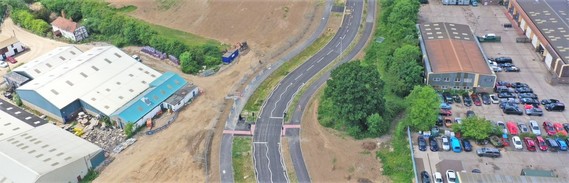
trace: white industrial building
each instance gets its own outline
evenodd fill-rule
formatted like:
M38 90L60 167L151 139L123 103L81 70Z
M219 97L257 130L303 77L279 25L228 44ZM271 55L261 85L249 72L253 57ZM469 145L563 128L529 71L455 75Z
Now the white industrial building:
M15 55L25 50L22 43L14 37L10 37L2 35L0 35L0 53L2 60L4 60L8 57L14 56Z
M29 78L29 79L33 79L43 75L48 72L56 68L60 65L73 58L83 53L83 52L74 46L62 46L64 47L59 47L30 61L22 66L14 68L13 71L14 71Z
M101 148L62 129L54 125L47 123L39 118L0 99L0 183L63 182L78 182L86 175L89 170L94 168L101 164L105 159L104 152Z
M24 65L22 70L34 79L16 89L24 104L38 111L51 117L65 122L70 120L78 111L83 110L95 116L102 115L109 116L118 109L149 88L149 83L162 75L160 73L137 61L116 47L108 46L104 47L96 47L80 54L72 48L57 52L55 61L51 58L29 66ZM71 54L72 51L78 55ZM53 66L48 68L47 64Z

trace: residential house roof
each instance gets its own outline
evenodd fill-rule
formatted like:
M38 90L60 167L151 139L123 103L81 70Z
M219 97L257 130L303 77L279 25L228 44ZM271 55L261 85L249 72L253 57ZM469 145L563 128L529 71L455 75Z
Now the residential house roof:
M51 24L51 25L59 28L66 31L70 32L74 32L79 26L79 24L69 19L67 19L63 17L57 17Z

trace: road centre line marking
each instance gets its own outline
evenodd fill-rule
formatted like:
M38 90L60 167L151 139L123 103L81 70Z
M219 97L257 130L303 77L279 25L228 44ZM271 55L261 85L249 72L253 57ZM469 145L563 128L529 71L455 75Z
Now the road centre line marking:
M331 50L325 55L328 55L334 51L332 50Z
M314 65L312 65L305 71L309 71L313 66L314 68Z
M322 60L323 60L324 57L320 58L317 62L318 63Z
M303 75L302 73L296 77L295 80L295 81Z

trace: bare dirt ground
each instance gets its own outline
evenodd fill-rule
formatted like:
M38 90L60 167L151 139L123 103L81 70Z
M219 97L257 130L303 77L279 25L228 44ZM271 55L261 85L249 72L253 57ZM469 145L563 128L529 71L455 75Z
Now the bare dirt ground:
M290 47L292 41L298 39L296 36L305 30L307 23L314 11L315 5L321 3L320 1L296 0L245 0L239 1L217 0L164 0L169 3L171 8L164 8L164 4L154 0L106 0L116 7L120 7L128 5L133 5L138 8L134 11L128 14L145 21L188 32L220 41L228 44L232 44L242 41L248 41L249 45L255 48L260 56L265 59L272 58L274 50Z
M376 158L376 147L380 140L376 139L372 139L356 140L338 131L323 127L318 122L317 118L318 102L319 100L317 96L311 102L303 117L303 123L301 129L301 145L309 174L313 182L338 182L342 181L351 182L392 182L385 176L381 175L381 165L380 160Z

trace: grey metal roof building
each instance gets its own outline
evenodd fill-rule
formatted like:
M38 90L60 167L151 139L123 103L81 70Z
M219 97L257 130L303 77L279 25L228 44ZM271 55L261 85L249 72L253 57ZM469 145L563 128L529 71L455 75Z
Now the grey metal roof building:
M459 182L464 183L501 183L512 182L535 183L564 183L569 182L569 180L565 178L550 177L534 176L515 176L505 175L489 174L469 173L457 172Z
M542 56L547 68L553 72L557 77L569 79L569 2L565 0L510 0L508 6L509 13L523 31L526 37L530 38L532 44Z

